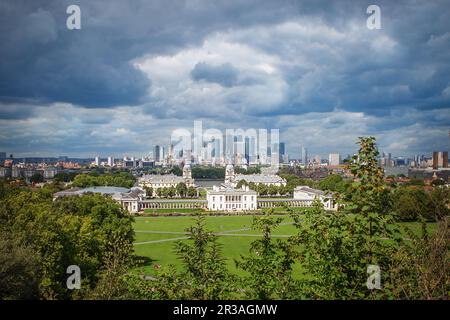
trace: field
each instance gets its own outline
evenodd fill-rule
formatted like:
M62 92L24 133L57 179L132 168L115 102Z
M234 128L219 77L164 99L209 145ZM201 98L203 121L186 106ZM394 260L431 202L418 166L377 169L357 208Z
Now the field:
M137 255L144 257L148 260L145 267L148 272L153 272L153 265L157 264L166 266L172 264L180 269L180 264L174 252L174 245L176 241L186 241L187 237L186 233L186 229L194 223L193 217L187 216L163 216L159 217L135 217L134 228L136 233L135 246L135 251ZM223 246L222 251L227 260L227 264L231 272L242 274L242 271L236 269L234 259L239 259L240 255L248 253L250 243L260 236L258 231L251 230L253 216L248 215L246 216L206 216L206 228L219 236L219 241ZM283 216L284 219L282 223L273 233L273 237L284 239L296 232L291 219L287 216ZM403 223L417 233L420 229L420 225L417 223ZM428 224L430 231L434 229L434 224ZM295 265L294 272L299 270L299 266Z
M151 209L144 209L144 215L151 214L158 214L165 215L163 214L172 215L193 215L196 213L204 213L208 211L206 209L190 208L170 209L166 209L155 208ZM282 207L275 207L271 209L274 214L287 214L286 208ZM304 212L305 210L309 210L312 208L302 207L294 207L289 209L293 212ZM247 214L260 214L264 212L260 209L252 211L247 211ZM223 211L222 214L226 214Z

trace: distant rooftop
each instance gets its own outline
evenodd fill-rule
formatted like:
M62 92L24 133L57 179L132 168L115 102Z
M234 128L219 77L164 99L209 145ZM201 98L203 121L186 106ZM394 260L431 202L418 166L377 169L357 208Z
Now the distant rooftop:
M241 188L239 189L235 188L230 185L223 184L220 186L215 186L214 185L213 190L208 190L207 193L210 194L222 194L226 193L231 194L252 194L256 195L256 191L248 189L246 190Z
M244 180L249 183L251 182L256 183L286 183L286 180L277 175L271 174L253 174L249 175L237 174L235 177L235 181L238 182L241 180Z
M94 193L99 193L103 195L111 195L123 193L129 193L130 189L120 187L104 186L98 186L94 187L90 187L82 189L78 188L74 188L67 190L62 191L55 193L55 197L65 196L70 195L80 195L91 192Z
M316 195L325 196L330 195L321 190L311 188L307 186L298 186L294 189L294 193L296 191L302 191L307 193Z
M141 181L144 181L154 183L174 183L185 182L185 180L182 176L178 176L173 174L161 175L153 175L149 174L151 175L145 175L138 179Z

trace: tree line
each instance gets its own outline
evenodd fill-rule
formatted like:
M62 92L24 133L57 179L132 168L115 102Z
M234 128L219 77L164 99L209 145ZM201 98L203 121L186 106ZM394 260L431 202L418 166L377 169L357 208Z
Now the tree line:
M136 183L136 179L131 173L127 172L113 172L115 173L96 174L98 173L80 174L76 175L73 180L73 186L83 188L97 186L112 186L119 187L130 188Z
M45 188L37 190L14 187L2 182L0 186L0 299L66 299L95 298L109 281L106 277L112 269L116 270L121 266L128 266L132 258L134 234L132 226L133 219L113 199L97 194L90 194L79 197L63 197L53 202L53 190ZM69 290L66 285L67 274L66 270L69 265L78 265L83 273L83 284L81 290Z
M170 198L179 197L184 198L188 197L190 198L197 197L198 193L196 188L192 186L188 187L185 183L181 182L174 187L169 187L155 188L144 186L143 188L146 192L147 198L152 198L156 196L160 198Z

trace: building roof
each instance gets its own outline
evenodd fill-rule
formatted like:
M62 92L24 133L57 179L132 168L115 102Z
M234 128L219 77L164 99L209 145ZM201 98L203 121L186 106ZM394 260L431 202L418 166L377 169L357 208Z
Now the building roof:
M119 200L138 200L140 197L142 195L146 192L140 188L136 187L133 187L129 192L125 192L117 193L113 194L113 198Z
M314 195L329 197L331 197L331 194L323 191L322 190L314 189L308 186L297 186L294 190L294 192L299 192L299 191L307 193Z
M170 184L168 183L176 184L181 182L185 182L185 178L181 176L177 176L173 174L169 174L167 175L145 175L140 178L139 177L139 182L145 182L154 184L158 183L163 184L161 183Z
M232 187L232 186L224 184L219 187L215 186L213 190L209 190L208 189L207 194L216 195L230 194L237 195L235 194L248 195L257 195L256 191L248 189L237 189Z
M95 187L90 187L81 189L79 188L74 188L67 190L62 191L55 193L55 197L75 195L80 195L91 192L94 193L99 193L105 195L111 195L121 193L129 193L130 189L118 187L104 186L97 186Z
M235 177L235 181L238 182L241 180L244 180L249 183L251 182L256 183L286 183L286 180L277 175L271 174L253 174L247 175L241 174L237 174Z

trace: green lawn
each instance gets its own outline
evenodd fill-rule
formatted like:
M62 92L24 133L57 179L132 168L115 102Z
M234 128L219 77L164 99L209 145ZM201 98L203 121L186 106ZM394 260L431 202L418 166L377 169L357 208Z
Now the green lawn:
M152 272L153 265L157 264L166 266L172 264L179 268L180 264L174 252L174 245L176 241L184 241L187 236L185 230L194 223L193 217L183 216L162 216L158 217L135 217L134 228L136 233L135 246L135 251L137 255L144 257L148 260L146 264L146 270ZM250 243L259 237L259 232L251 229L253 216L249 215L245 216L205 216L206 226L208 230L219 234L219 241L223 246L222 251L228 266L232 272L242 274L242 271L236 269L234 259L238 259L240 255L248 253ZM273 235L282 239L295 233L295 228L292 224L292 219L287 216L283 216L284 219L281 226L274 230ZM420 223L402 223L416 232L420 232ZM299 266L297 264L294 268L294 273L300 274ZM431 232L435 229L435 224L428 224L428 227Z
M144 214L148 214L171 213L181 213L179 214L186 213L192 214L195 213L207 213L206 210L197 208L171 208L169 209L144 209ZM273 209L273 213L278 214L287 214L286 208L282 207L275 207L271 209ZM298 207L294 207L290 209L294 212L303 212L306 210L310 210L313 208ZM253 212L256 212L261 213L265 210L269 210L267 209L259 209L254 211ZM251 215L252 211L247 214Z

